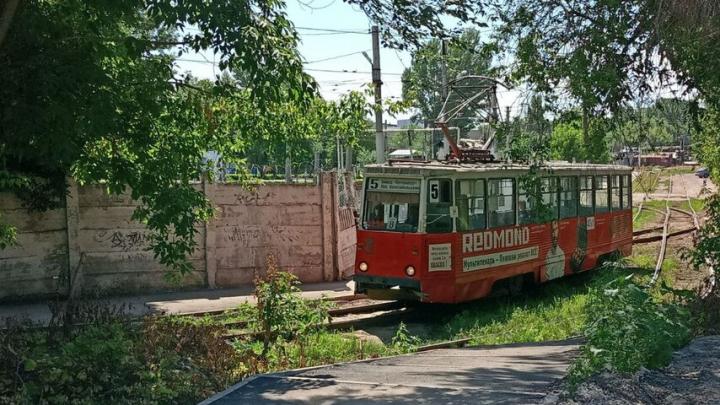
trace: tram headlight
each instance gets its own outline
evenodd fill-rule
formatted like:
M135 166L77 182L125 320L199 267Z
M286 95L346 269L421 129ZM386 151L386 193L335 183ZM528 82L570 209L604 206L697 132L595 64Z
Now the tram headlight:
M368 264L365 262L360 262L358 267L360 271L366 272L368 269Z
M406 267L405 272L408 276L414 276L415 274L415 270L414 266L410 265Z

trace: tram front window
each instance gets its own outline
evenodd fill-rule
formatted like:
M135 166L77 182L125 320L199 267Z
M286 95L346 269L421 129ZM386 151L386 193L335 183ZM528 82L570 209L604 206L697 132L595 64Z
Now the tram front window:
M366 191L365 210L363 222L363 228L369 230L381 230L401 232L416 232L418 227L419 209L419 181L400 179L368 179Z

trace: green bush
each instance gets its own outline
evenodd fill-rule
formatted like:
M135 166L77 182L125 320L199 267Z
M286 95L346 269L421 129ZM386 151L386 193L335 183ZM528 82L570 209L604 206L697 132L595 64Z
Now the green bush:
M222 327L200 322L186 322L183 318L147 318L141 327L118 321L72 328L67 335L59 334L57 329L13 329L0 332L0 403L67 404L125 403L172 404L194 403L222 389L243 376L245 371L243 358L223 340Z
M299 343L301 352L301 358L305 358L304 349L309 335L321 329L328 318L327 304L323 301L317 301L313 302L304 300L300 294L299 283L297 277L290 273L279 270L274 257L270 255L266 260L267 272L264 278L256 278L255 283L255 296L257 300L256 316L252 325L262 334L263 346L262 357L266 356L272 343L277 339L288 341L293 340Z
M80 403L117 402L127 397L129 387L137 385L141 378L135 371L141 369L143 365L139 358L134 355L135 341L119 323L101 326L92 325L78 332L69 340L54 344L41 336L39 332L31 332L26 336L36 344L29 345L23 355L21 383L16 398L18 402L41 403Z
M640 286L634 283L631 275L613 280L602 288L595 288L591 291L587 305L587 326L585 332L587 343L583 346L581 355L571 369L571 380L576 382L596 372L606 370L627 373L635 371L641 367L657 368L667 364L674 350L685 344L690 339L690 329L688 323L688 312L677 301L666 294L661 297L652 294L649 288Z

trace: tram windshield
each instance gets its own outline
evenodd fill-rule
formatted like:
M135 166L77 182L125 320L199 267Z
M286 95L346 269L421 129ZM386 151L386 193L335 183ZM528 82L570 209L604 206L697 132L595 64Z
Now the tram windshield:
M419 214L420 192L420 181L412 179L378 178L369 178L366 183L366 188L364 205L365 209L362 228L370 230L383 230L401 232L417 232Z

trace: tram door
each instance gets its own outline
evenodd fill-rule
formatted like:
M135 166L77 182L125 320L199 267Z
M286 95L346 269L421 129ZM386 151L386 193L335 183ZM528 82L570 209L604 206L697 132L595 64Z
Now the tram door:
M451 214L453 203L453 198L452 181L449 179L430 179L428 182L427 205L427 211L426 232L431 233L448 233L453 232L453 218Z

